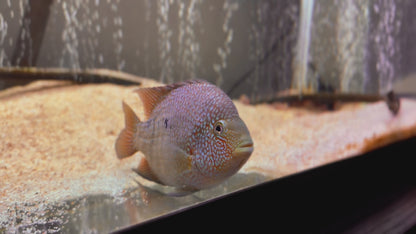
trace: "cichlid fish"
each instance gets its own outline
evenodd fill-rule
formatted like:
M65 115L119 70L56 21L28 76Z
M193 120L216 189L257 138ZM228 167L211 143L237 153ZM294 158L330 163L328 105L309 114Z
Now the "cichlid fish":
M123 102L123 108L125 116L125 128L121 132L115 144L116 153L119 159L133 155L136 151L141 151L145 156L141 161L136 172L144 178L161 184L175 187L185 191L194 191L211 187L220 183L237 172L248 159L253 150L253 142L246 126L239 116L236 108L232 101L222 90L211 84L203 81L188 81L161 87L141 88L136 91L142 100L147 121L142 122L128 105Z

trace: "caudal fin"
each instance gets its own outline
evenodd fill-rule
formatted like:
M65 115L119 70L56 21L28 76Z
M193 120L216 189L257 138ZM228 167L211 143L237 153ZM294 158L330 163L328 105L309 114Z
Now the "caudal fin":
M138 151L135 147L135 136L137 129L137 125L140 121L139 119L131 108L124 102L123 103L123 109L125 116L125 127L121 132L119 135L118 139L116 141L115 148L117 156L120 159L130 156L136 152Z

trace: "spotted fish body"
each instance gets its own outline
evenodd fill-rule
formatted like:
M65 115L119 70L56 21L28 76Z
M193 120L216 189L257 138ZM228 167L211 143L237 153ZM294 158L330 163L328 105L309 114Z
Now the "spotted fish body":
M239 116L236 108L230 98L221 90L215 86L203 81L190 81L161 87L140 89L136 91L142 100L147 121L141 122L128 105L123 103L126 121L126 127L120 134L116 142L116 152L118 157L123 158L131 155L140 150L146 156L140 163L137 172L147 179L166 185L172 186L186 190L198 190L214 186L220 183L237 172L248 159L253 149L253 144L248 129Z

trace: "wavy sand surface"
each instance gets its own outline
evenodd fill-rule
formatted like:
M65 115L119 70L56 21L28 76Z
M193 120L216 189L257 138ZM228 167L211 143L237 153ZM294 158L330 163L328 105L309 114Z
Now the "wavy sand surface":
M39 81L24 87L14 88L0 93L0 210L5 210L17 204L30 204L42 200L52 202L86 195L103 193L116 196L136 184L131 179L131 168L138 164L141 153L121 161L117 159L114 149L114 142L124 124L124 118L121 105L123 99L133 107L139 115L142 114L140 98L131 92L138 87L125 87L108 84L78 86L63 82L51 81ZM263 104L254 106L235 101L241 117L246 123L251 133L255 148L253 155L241 171L244 173L257 172L269 177L275 178L330 162L362 153L389 143L416 135L416 100L402 99L400 112L394 117L383 102L346 104L336 111L320 111L276 105ZM159 84L150 80L144 82L143 86L154 86Z

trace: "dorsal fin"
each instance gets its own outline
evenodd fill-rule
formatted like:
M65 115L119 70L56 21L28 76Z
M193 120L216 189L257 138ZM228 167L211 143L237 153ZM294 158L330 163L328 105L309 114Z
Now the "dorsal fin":
M141 88L137 90L133 91L135 92L139 95L143 103L144 108L144 112L146 119L148 119L154 109L159 103L165 99L165 98L171 91L183 86L195 84L206 83L205 81L199 80L189 80L191 81L187 81L168 85L164 86L148 88Z

